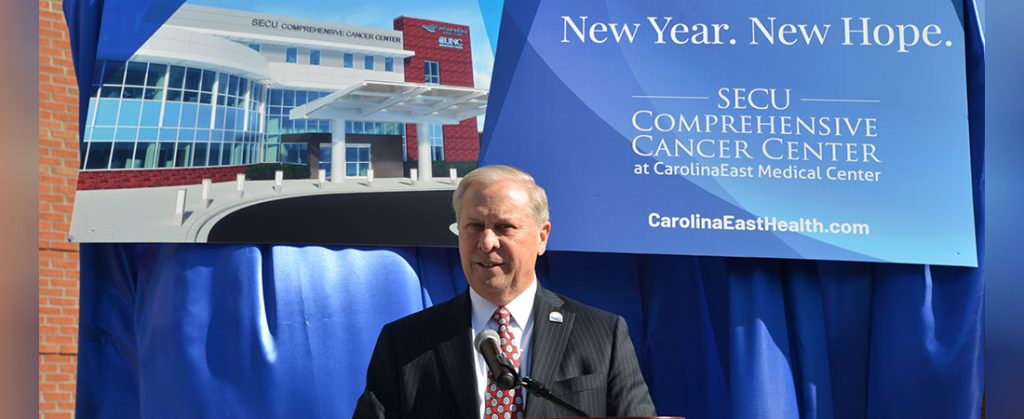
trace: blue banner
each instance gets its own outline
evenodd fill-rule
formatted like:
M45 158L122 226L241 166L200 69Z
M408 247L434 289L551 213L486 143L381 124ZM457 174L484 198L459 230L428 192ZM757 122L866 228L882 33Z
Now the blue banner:
M962 12L954 3L933 1L830 3L807 1L768 3L746 0L728 3L588 1L528 2L507 3L498 44L480 163L516 165L532 173L549 192L555 231L549 244L556 250L824 259L977 266L972 196Z

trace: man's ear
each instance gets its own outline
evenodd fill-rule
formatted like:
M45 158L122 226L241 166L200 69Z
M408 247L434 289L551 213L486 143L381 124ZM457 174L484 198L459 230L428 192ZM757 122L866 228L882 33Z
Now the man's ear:
M545 222L539 229L539 235L538 256L544 254L546 250L546 246L551 229L551 222Z

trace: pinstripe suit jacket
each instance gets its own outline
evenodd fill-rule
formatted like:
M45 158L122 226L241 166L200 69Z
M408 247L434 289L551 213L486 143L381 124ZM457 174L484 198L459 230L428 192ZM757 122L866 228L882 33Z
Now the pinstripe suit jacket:
M366 389L357 402L354 418L476 418L478 409L469 295L465 292L453 299L388 324L382 329L368 368ZM535 320L530 352L532 377L543 383L554 393L593 416L654 416L655 412L623 318L579 303L539 287L532 312ZM526 404L526 417L573 416L571 412L539 397L529 397ZM564 320L560 323L548 321L551 311L561 312Z

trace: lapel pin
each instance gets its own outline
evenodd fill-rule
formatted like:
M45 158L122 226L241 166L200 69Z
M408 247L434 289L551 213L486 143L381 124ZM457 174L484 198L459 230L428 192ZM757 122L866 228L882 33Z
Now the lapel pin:
M563 321L563 317L561 313L557 311L554 311L549 314L549 321L557 323L562 323Z

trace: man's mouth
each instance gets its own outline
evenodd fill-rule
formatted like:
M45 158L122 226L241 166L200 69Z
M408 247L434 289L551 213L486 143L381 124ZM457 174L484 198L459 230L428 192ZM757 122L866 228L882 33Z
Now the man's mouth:
M501 265L501 263L499 262L477 262L477 266L478 265L486 269L490 269Z

